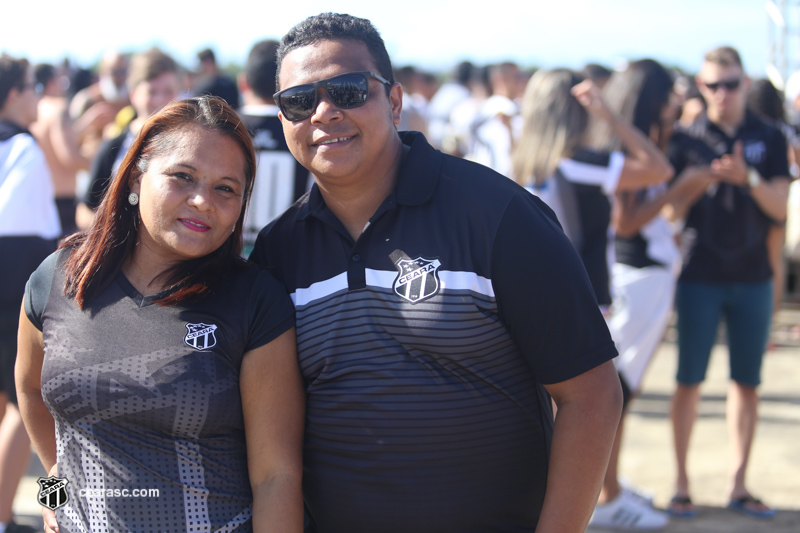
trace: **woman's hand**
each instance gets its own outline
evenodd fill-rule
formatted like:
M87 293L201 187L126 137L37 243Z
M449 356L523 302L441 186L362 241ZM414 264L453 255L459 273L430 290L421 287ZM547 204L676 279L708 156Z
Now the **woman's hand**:
M606 121L612 121L613 117L612 113L603 99L600 89L590 80L586 80L572 87L571 92L581 105L583 105L590 114Z
M54 511L46 507L42 506L42 514L44 525L44 529L45 533L58 533L59 529ZM54 477L58 477L58 465L55 463L48 473L48 476Z

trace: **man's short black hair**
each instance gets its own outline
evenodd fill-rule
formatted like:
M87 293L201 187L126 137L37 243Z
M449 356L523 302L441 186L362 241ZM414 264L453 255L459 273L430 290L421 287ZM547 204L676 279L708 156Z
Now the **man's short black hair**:
M206 48L197 53L198 60L202 62L209 61L213 63L216 63L214 51L209 48Z
M38 64L34 67L34 77L37 85L44 87L52 80L56 77L56 70L54 66L46 63Z
M326 12L306 19L293 27L282 39L277 54L276 86L280 87L279 77L283 58L292 50L326 40L341 40L350 39L363 43L371 55L379 74L393 84L394 80L392 65L383 40L378 32L369 20L345 14ZM388 96L391 88L385 85Z
M277 67L276 60L279 44L276 40L265 40L257 43L253 46L248 56L244 69L247 82L254 94L263 100L271 102L273 94L277 91L276 87Z
M28 60L22 59L16 59L6 54L0 55L0 109L4 106L10 92L13 88L22 89L26 81L26 76L29 66Z

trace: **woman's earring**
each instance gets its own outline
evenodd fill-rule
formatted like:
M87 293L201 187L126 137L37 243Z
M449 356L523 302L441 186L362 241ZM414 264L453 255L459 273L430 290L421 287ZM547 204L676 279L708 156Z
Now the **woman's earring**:
M128 199L129 204L133 206L137 205L139 202L139 195L133 192L129 194Z

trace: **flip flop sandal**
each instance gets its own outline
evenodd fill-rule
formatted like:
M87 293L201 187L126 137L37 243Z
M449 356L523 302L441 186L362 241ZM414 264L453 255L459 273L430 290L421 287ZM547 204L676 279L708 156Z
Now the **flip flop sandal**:
M667 506L666 511L669 515L676 518L687 519L695 518L697 516L697 512L691 499L689 496L681 496L675 495L670 501L669 505Z
M760 506L764 505L761 500L750 495L732 499L727 506L727 508L751 517L758 519L769 519L775 516L776 510L771 508L759 509L754 508L754 506Z

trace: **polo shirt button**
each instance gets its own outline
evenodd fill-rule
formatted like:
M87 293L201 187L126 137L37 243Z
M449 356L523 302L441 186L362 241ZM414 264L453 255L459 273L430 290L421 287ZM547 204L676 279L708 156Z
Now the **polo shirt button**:
M356 254L352 256L352 260L355 262L359 262L361 260L361 256L358 254Z

